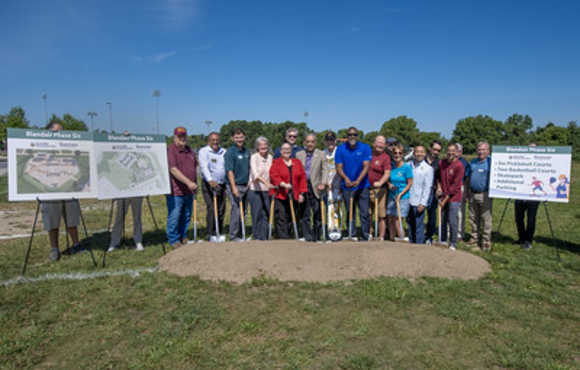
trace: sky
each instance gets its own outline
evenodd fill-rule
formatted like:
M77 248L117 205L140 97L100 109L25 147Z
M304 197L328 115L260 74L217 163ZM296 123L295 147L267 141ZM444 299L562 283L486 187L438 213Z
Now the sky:
M185 125L191 134L208 132L206 121L212 121L211 131L235 119L269 122L306 121L313 130L338 129L354 125L365 132L379 130L385 121L403 114L415 120L422 131L437 131L449 138L458 120L481 113L502 121L514 113L531 115L536 127L551 122L561 125L580 118L580 22L580 1L492 0L357 0L147 0L123 1L101 0L0 0L0 114L6 114L13 106L22 106L33 126L46 124L45 103L50 115L69 113L91 125L87 111L97 111L93 127L109 130L112 117L114 131L154 133L157 120L156 100L151 90L160 90L158 101L160 133L171 134L176 125Z

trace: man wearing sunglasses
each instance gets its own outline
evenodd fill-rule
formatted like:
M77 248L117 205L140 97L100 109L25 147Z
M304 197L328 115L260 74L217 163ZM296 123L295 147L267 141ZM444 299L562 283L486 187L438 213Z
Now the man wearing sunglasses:
M285 142L289 143L292 147L292 151L291 158L296 158L296 153L300 151L305 150L304 149L296 144L298 136L298 129L294 128L290 128L286 130L285 139L284 143ZM280 147L279 147L275 149L273 159L277 159L277 158L281 157Z
M359 210L359 217L361 221L362 237L362 241L368 241L370 228L369 217L369 190L370 184L367 176L370 166L372 156L372 152L370 146L364 143L358 141L359 137L358 129L354 127L350 127L347 131L347 142L336 149L335 161L338 175L343 179L342 185L344 202L348 206L352 197ZM356 233L356 224L353 212L353 220L347 219L348 231L352 230L352 238Z

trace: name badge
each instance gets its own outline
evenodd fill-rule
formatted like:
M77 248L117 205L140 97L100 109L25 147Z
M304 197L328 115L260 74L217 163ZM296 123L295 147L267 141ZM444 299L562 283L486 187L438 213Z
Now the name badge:
M480 173L484 173L486 171L484 169L480 169L478 170Z
M217 159L214 158L212 159L211 160L212 163L217 163Z
M243 159L243 155L238 155L238 159Z

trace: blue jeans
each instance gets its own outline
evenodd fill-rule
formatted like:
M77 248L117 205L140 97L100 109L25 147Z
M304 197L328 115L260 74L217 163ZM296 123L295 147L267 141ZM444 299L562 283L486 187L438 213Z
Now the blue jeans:
M362 241L368 241L369 237L370 225L369 202L370 198L370 191L368 187L363 189L351 191L347 190L343 190L343 198L346 209L347 221L347 234L348 236L351 229L349 227L349 221L351 224L353 237L357 235L356 228L356 217L354 216L357 208L359 209L359 216L361 224L362 237ZM351 194L353 197L353 220L349 220L349 205Z
M407 221L409 229L409 238L411 243L415 243L420 244L424 243L424 221L426 209L419 213L417 206L411 206L407 217Z
M167 227L167 236L170 246L187 238L187 232L191 218L193 206L193 195L179 196L167 195L166 200L168 212Z
M462 202L447 202L445 206L442 210L442 219L441 234L440 239L443 243L447 241L447 229L449 226L449 245L457 246L458 232L458 212Z

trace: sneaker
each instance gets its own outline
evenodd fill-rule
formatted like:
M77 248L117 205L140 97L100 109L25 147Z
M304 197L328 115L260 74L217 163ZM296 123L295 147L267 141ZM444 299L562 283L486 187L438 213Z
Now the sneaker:
M517 246L522 246L523 243L521 242L523 241L517 240L513 242L512 245Z
M72 252L73 254L78 253L83 253L87 251L85 247L79 242L78 242L72 246Z
M119 247L119 246L112 245L108 248L107 252L112 252L120 248Z
M427 239L425 243L427 245L432 245L432 240L431 239Z
M61 256L60 252L58 248L52 248L50 253L49 260L55 262L59 260Z
M486 242L482 244L482 250L487 251L491 250L491 246L490 243Z
M181 247L183 245L179 242L178 242L171 244L171 246L173 249L177 249Z
M526 250L528 250L532 248L532 246L530 242L525 242L522 244L522 248Z
M304 242L307 240L304 238L300 238L299 240L300 242Z
M443 246L447 246L448 244L448 242L446 241L440 241L440 243L439 244Z
M472 246L477 246L478 244L478 242L476 240L472 239L468 241L467 240L466 245L470 246L474 247Z
M449 246L449 250L456 251L457 249L456 245L453 245L453 244Z
M183 245L189 244L189 240L188 238L184 238L181 242L182 246Z
M142 243L137 243L136 246L136 250L139 251L143 251L144 249L144 245L143 247Z
M245 241L241 238L234 238L234 239L230 241L234 242L241 242Z

